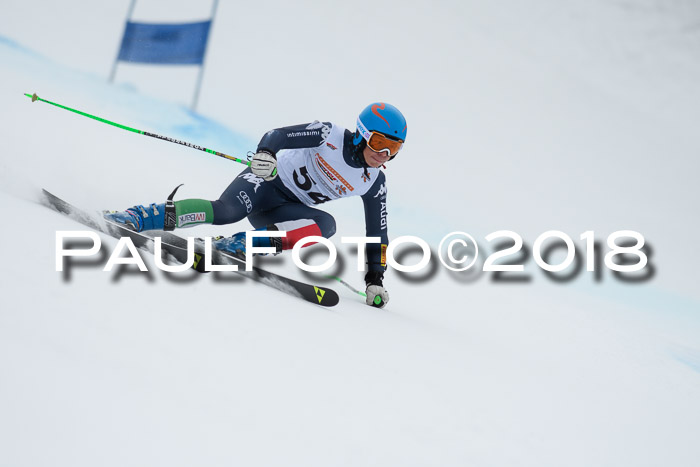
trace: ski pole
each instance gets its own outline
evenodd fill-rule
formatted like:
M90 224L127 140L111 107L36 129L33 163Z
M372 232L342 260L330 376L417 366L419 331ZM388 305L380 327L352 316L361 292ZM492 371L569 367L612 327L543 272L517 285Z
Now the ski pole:
M196 149L230 160L250 166L250 162L246 160L238 158L191 143L133 128L114 122L56 103L38 97L36 93L32 94L25 93L24 95L32 99L32 102L40 101L78 114L125 130L181 145Z
M332 279L337 281L341 284L345 286L352 291L361 296L366 297L366 293L363 292L357 289L339 277L335 276L326 276L327 279Z
M366 293L359 290L354 287L345 281L341 278L336 276L326 276L326 278L335 280L349 289L355 293L363 297L367 297ZM374 301L375 305L379 306L382 301L381 297L375 295Z

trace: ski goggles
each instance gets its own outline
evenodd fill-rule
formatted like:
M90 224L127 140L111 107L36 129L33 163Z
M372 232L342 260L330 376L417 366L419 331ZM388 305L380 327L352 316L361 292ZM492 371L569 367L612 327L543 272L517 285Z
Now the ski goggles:
M403 141L401 140L389 138L381 133L374 131L368 131L361 121L358 118L357 127L363 137L366 141L369 148L375 152L379 153L382 152L387 152L391 157L395 156L403 146Z

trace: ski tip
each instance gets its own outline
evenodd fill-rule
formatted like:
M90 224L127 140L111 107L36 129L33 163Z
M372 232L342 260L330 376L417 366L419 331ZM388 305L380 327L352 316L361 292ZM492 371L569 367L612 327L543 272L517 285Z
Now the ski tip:
M38 99L38 95L35 93L31 94L25 93L24 95L31 98L32 100L32 102L34 102Z

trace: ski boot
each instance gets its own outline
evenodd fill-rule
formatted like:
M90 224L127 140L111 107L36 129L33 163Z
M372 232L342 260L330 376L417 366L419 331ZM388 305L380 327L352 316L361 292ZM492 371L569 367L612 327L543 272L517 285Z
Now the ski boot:
M213 239L212 246L218 250L237 257L244 259L246 255L246 231L237 233L230 237L217 237ZM252 247L273 247L277 251L272 254L279 254L282 250L282 238L278 237L254 237L252 240ZM255 230L258 231L278 230L271 226ZM267 253L255 253L255 255L267 255Z
M170 231L175 229L176 225L176 208L173 199L177 191L183 184L179 184L168 197L166 203L157 204L153 203L147 206L141 205L134 206L123 211L103 212L104 218L110 221L122 224L136 232L141 232L145 230L163 230ZM211 202L209 206L211 209Z
M153 203L147 206L141 205L134 206L123 211L104 212L104 218L110 221L121 224L136 232L141 232L145 230L164 230L165 208L165 203L157 204Z

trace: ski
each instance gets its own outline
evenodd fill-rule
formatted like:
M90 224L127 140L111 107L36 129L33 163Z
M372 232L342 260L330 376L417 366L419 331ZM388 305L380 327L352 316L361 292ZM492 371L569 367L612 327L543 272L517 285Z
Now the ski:
M88 227L116 238L129 237L137 247L154 253L154 237L161 237L162 251L182 264L187 263L187 240L177 235L163 231L143 233L136 232L122 225L94 215L67 202L44 189L41 201L44 205L77 221ZM239 258L218 250L212 249L211 265L237 265L239 270L235 272L263 284L314 304L326 307L331 307L339 304L339 296L334 290L294 280L254 266L252 271L245 271L245 261ZM197 239L195 247L195 263L193 267L203 273L204 255L203 241Z

